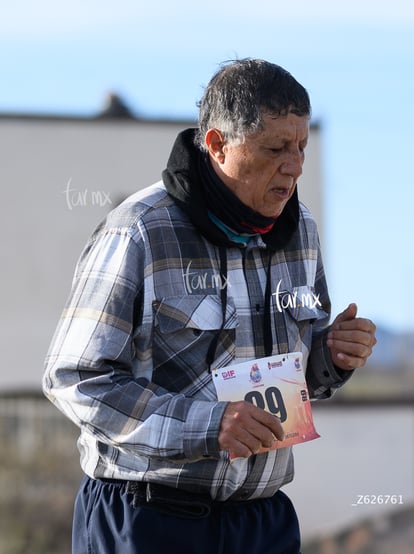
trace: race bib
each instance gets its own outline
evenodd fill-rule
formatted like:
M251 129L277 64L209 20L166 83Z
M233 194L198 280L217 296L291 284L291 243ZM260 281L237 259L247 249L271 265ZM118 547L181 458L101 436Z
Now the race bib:
M213 370L213 380L219 401L234 401L245 400L275 415L280 419L286 436L283 441L276 441L270 449L263 448L261 452L277 449L312 440L320 436L316 431L314 426L311 405L302 365L302 352L284 354L262 358Z

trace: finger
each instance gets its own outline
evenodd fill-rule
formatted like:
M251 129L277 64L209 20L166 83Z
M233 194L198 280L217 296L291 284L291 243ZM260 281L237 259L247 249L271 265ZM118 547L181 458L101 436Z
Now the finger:
M242 427L233 427L235 428L223 430L223 432L219 434L219 444L221 450L227 450L240 457L246 457L259 452L263 448L269 448L274 445L275 438L268 432L268 437L256 438L257 431L255 429L253 432Z
M262 442L252 434L248 430L240 429L238 433L237 437L235 437L235 442L238 443L236 447L238 450L243 449L248 449L248 456L258 453L262 447Z
M372 346L377 342L374 334L365 331L351 330L348 331L344 330L337 331L333 330L328 333L327 342L328 346L333 346L335 342L340 341L344 342L360 344L368 346Z
M335 322L341 322L355 319L357 314L358 307L355 303L351 303L347 308L336 317Z
M269 431L266 427L262 426L258 426L256 427L252 427L248 429L241 429L238 435L238 440L250 449L252 453L256 453L263 448L267 449L272 447L275 443L277 439L275 435Z
M342 352L336 352L332 354L333 361L340 369L347 370L353 370L361 367L365 365L367 357L360 357L347 355Z
M349 356L353 356L357 357L366 358L371 354L372 350L371 343L367 344L362 343L358 342L351 342L340 340L328 340L327 343L331 350L342 353Z
M237 437L233 436L230 443L226 449L239 457L247 457L253 454L257 454L264 449L268 449L274 446L277 439L273 434L269 433L267 434L267 438L257 438L255 434L257 432L249 432L251 430L239 429Z
M230 445L225 447L221 447L221 450L229 452L232 458L247 458L256 453L254 452L245 445L244 444L237 441L235 441Z
M259 447L270 448L276 439L283 440L284 436L284 432L280 420L275 416L250 404L246 409L244 416L232 421L235 425L233 431L237 439L240 440L250 448L252 446L257 449L256 441L259 441Z
M275 440L283 440L284 436L284 432L280 425L274 433L267 427L253 421L253 423L245 430L253 437L260 442L260 445L265 448L269 448L274 445Z
M337 322L334 322L331 328L332 331L343 330L359 330L367 332L374 334L376 330L376 326L371 320L364 318L354 318L356 319Z
M263 434L263 426L266 431L265 436L265 440L270 440L271 436L275 436L279 440L284 440L284 430L279 418L274 415L257 408L252 414L253 419L259 423L261 427L259 431Z
M229 403L223 415L218 440L220 449L229 451L240 456L246 457L260 450L261 447L270 448L274 443L275 439L283 440L284 434L280 421L276 417L253 405L244 401Z

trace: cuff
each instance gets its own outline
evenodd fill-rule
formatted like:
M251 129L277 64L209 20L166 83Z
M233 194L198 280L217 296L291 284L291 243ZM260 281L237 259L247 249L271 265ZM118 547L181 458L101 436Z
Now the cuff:
M311 398L323 399L331 397L337 389L341 387L353 374L355 370L346 371L339 368L333 364L329 348L326 344L326 337L324 333L323 335L314 340L310 356L306 373L306 378Z
M226 402L217 402L195 401L191 405L184 424L184 433L183 446L185 458L192 460L208 457L219 458L220 454L218 443L218 436L223 415L228 403Z

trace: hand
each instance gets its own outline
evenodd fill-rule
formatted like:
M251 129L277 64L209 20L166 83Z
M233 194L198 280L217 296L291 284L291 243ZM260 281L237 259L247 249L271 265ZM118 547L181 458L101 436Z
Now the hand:
M224 413L218 438L219 446L220 450L226 450L236 457L242 457L246 458L253 454L259 452L261 448L271 448L274 444L276 440L283 440L284 434L282 426L279 419L275 416L261 409L246 401L240 401L229 403Z
M365 365L367 359L372 352L372 349L376 343L375 333L376 327L369 319L357 318L357 305L353 303L335 318L327 337L327 344L330 350L334 364L341 369L346 370L351 370Z

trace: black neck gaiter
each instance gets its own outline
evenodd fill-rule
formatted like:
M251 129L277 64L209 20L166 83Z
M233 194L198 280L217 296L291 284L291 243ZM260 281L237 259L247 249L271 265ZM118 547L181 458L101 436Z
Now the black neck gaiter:
M208 155L200 156L200 171L204 191L207 202L208 208L220 221L232 230L240 234L264 234L270 231L276 222L276 218L266 217L253 210L242 202L239 199L222 181L214 170Z

